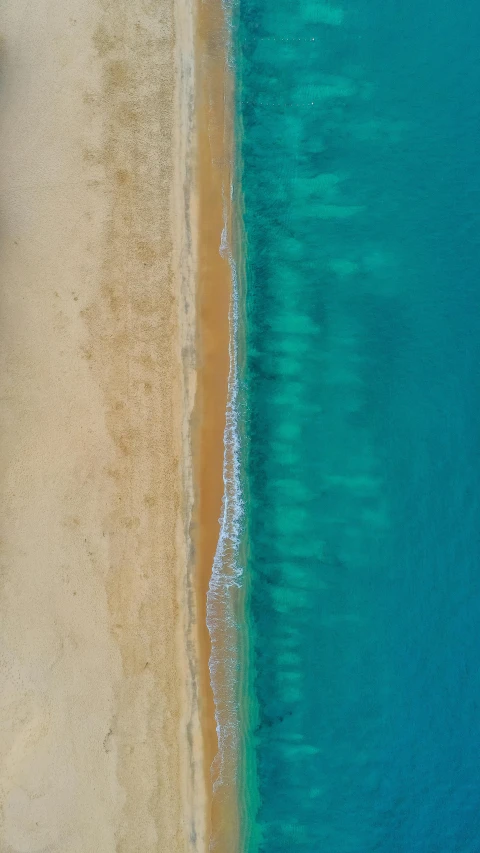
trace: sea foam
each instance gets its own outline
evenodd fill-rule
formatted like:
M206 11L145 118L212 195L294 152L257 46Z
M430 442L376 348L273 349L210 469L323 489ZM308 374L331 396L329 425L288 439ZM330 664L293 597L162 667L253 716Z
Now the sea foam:
M238 652L237 623L235 613L235 590L239 588L242 581L243 569L240 563L239 550L244 512L240 469L241 447L239 420L238 332L239 320L239 299L237 270L230 243L228 224L228 204L224 198L224 226L222 231L219 252L228 259L231 272L231 296L229 316L230 337L229 346L229 370L224 443L223 477L224 487L221 514L219 520L220 530L207 597L207 623L211 639L210 674L215 706L216 725L219 750L213 766L214 792L223 784L228 781L225 777L225 765L235 758L238 744L238 704L236 696L236 676Z

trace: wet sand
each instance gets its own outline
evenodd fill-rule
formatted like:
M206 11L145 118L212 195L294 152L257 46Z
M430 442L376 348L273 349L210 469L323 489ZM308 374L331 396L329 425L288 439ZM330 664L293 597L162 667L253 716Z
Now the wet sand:
M65 0L6 0L0 13L1 54L0 161L1 264L0 305L0 495L2 582L0 591L2 699L0 705L0 848L8 853L47 850L51 853L169 853L207 849L206 775L199 712L197 624L190 531L193 493L189 422L195 391L195 326L196 200L192 194L193 26L189 1Z
M214 762L218 749L214 704L208 665L211 649L211 643L206 621L206 598L220 530L220 518L224 488L223 477L224 436L229 367L229 312L232 287L230 266L227 256L219 251L226 216L230 226L230 189L233 159L233 79L226 66L226 23L221 0L199 4L197 22L197 56L198 180L199 202L198 230L199 238L198 265L198 335L197 339L198 367L198 381L194 420L195 426L195 479L197 486L194 520L197 574L196 579L200 654L201 716L205 747L206 790L210 792L217 773ZM237 849L239 833L236 794L236 788L233 784L222 791L221 796L211 797L207 820L209 835L215 839L215 850L219 853L233 853Z

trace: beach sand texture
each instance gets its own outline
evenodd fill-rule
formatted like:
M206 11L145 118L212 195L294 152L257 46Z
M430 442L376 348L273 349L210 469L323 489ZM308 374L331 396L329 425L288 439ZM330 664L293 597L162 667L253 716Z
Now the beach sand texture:
M194 361L194 200L188 190L192 111L193 23L188 1L158 0L5 0L1 11L0 208L1 229L0 352L1 435L0 474L1 559L0 846L2 853L45 851L52 853L154 853L205 849L205 783L196 678L195 607L188 530L193 498L188 426L195 390Z
M224 226L231 227L230 193L233 159L233 76L228 73L226 64L227 22L222 2L198 3L196 22L196 126L198 213L198 247L196 271L197 291L197 388L194 417L195 481L197 488L194 516L197 607L198 616L200 707L204 745L206 788L210 793L218 781L220 756L213 696L210 680L209 661L212 652L211 639L207 623L207 594L220 531L219 519L222 514L224 446L229 367L229 315L232 287L230 263L226 252L220 248ZM230 785L231 798L211 796L207 813L207 830L217 853L234 853L236 848L231 839L237 838L236 787ZM226 614L218 613L221 622Z

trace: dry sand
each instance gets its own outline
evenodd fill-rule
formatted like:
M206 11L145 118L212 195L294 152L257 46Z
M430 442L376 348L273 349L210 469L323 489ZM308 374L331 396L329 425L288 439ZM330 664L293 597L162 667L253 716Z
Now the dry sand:
M188 531L193 496L188 424L193 397L195 214L189 174L192 112L192 13L186 0L4 0L0 16L1 53L0 158L0 398L1 637L0 656L0 850L4 853L158 853L205 849L205 778L198 710L195 608Z

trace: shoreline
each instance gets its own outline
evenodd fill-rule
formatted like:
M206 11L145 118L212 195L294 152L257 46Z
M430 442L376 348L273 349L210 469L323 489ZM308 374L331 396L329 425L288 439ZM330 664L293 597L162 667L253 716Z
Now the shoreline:
M223 475L224 444L230 363L230 314L232 291L231 270L228 258L219 250L226 216L224 190L230 188L233 162L233 99L232 82L226 70L226 21L222 3L217 0L214 4L198 3L196 32L198 223L199 246L198 251L197 335L198 381L194 417L194 457L196 492L196 504L194 510L194 535L200 658L200 678L202 702L200 710L205 750L205 783L209 796L207 824L207 837L215 840L215 849L222 853L233 853L232 838L237 836L236 804L219 802L212 791L215 781L215 762L219 748L214 700L209 665L211 650L211 639L207 621L207 598L220 531L220 519L224 489ZM225 822L231 825L225 834Z

